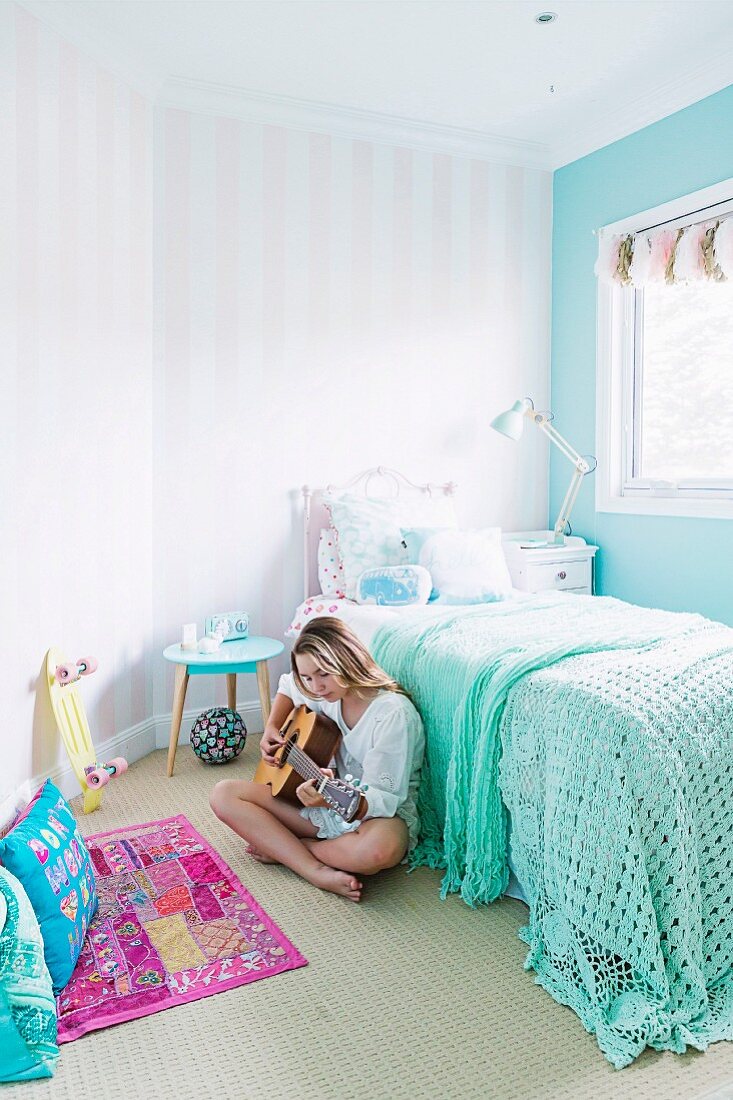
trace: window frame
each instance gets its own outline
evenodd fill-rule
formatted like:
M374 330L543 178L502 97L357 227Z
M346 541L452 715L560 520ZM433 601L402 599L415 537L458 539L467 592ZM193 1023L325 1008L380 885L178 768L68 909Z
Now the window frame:
M733 517L733 479L689 479L672 486L634 476L634 463L639 452L641 424L634 414L640 400L643 310L643 290L599 281L597 295L596 398L596 433L599 462L596 477L596 511L687 516ZM673 228L733 210L733 178L603 227L603 233L621 234L637 232L663 225Z

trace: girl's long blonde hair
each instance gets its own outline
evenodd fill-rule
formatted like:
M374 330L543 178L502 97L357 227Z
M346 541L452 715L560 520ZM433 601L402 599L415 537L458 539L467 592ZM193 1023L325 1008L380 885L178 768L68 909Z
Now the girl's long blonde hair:
M291 654L291 667L295 682L299 690L309 698L316 698L304 685L296 664L296 656L309 655L325 673L332 674L340 685L362 697L375 690L383 690L404 693L402 687L379 667L363 644L342 621L334 617L320 617L308 623L302 630L293 647Z

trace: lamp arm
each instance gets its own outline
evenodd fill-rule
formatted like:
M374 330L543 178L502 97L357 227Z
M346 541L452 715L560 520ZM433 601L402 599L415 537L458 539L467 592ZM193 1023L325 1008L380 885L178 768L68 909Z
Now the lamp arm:
M529 408L525 414L533 420L537 427L545 433L553 444L572 462L575 468L574 472L554 526L554 544L563 544L565 540L565 529L569 522L569 518L580 488L583 478L591 469L590 465L557 431L551 423L546 414L538 412Z
M534 413L533 419L536 424L571 462L575 465L577 469L585 473L589 472L590 467L586 460L582 458L560 434L543 414Z
M581 484L585 473L577 464L564 499L561 505L554 527L554 542L557 544L563 544L565 539L565 530Z

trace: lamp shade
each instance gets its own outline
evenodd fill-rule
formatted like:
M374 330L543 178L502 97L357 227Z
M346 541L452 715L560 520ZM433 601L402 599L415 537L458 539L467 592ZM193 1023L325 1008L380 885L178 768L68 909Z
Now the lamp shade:
M491 427L498 432L515 441L519 440L522 434L524 426L524 416L527 405L526 400L517 400L511 408L501 413L491 421Z

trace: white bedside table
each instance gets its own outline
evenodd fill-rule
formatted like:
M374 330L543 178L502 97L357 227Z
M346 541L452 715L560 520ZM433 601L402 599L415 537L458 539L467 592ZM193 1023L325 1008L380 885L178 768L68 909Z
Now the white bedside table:
M593 560L598 547L587 543L580 536L568 536L563 546L534 547L525 545L532 540L552 539L552 532L517 532L503 534L503 547L514 587L523 591L534 592L561 590L589 595L593 595Z

